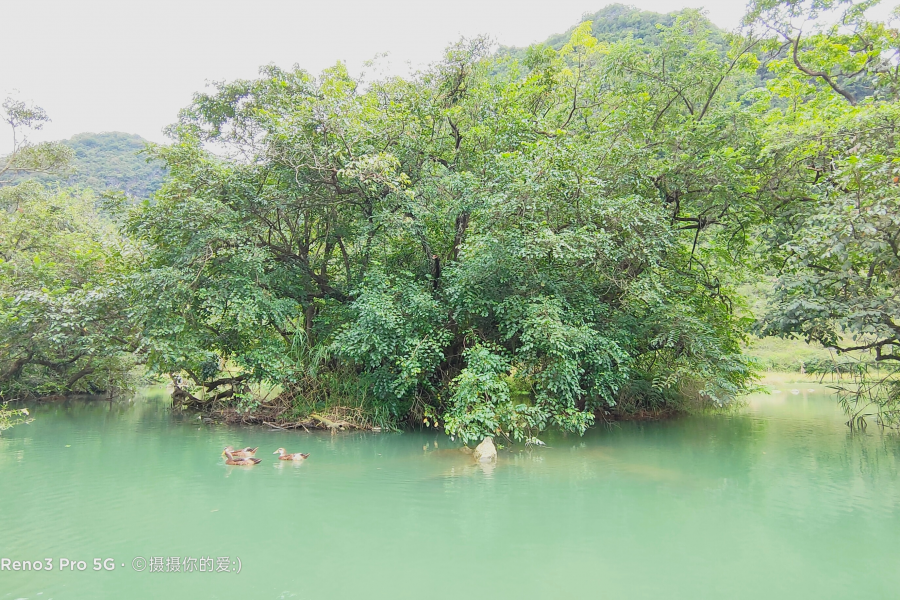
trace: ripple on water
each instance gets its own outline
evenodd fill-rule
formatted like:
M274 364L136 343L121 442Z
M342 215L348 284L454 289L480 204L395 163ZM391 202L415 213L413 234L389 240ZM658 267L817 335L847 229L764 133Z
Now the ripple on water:
M137 402L123 407L89 403L37 408L35 423L6 432L0 440L0 501L14 519L4 523L3 546L28 555L239 555L246 566L238 578L136 580L137 574L123 571L103 581L104 597L335 597L337 581L341 597L420 598L423 588L397 582L440 577L440 584L426 586L429 599L454 598L464 595L529 598L595 595L598 579L609 597L697 598L710 596L734 598L785 597L884 597L883 590L900 583L892 558L900 526L897 440L891 436L848 433L839 410L825 393L753 397L745 414L626 424L592 430L584 437L548 435L546 448L503 450L496 464L477 464L447 439L434 433L328 436L209 426L172 418L156 404ZM32 597L38 592L77 599L98 597L88 581L17 573L3 581L14 594ZM227 444L258 446L263 463L253 468L227 467L219 454ZM297 465L280 462L270 453L278 447L311 453L310 459ZM590 564L592 577L572 575Z

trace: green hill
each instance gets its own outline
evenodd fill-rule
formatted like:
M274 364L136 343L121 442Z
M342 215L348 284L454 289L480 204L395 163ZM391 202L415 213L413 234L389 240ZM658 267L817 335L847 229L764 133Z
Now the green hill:
M673 25L676 18L685 11L675 11L663 14L650 11L643 11L631 6L616 3L606 6L595 13L583 15L580 21L565 32L552 35L542 43L558 50L566 43L577 25L586 21L592 21L592 35L602 42L611 43L629 36L643 40L649 44L657 44L659 37L658 25L669 27ZM500 46L499 54L521 59L525 57L525 48L509 46ZM720 43L725 44L723 36ZM719 28L713 26L714 30Z
M72 173L67 176L55 176L41 175L34 178L46 183L58 183L89 188L99 193L108 190L116 190L124 192L133 197L145 198L159 188L165 175L165 169L161 164L147 161L145 155L141 153L148 141L137 135L118 132L82 133L62 142L74 150L75 157L72 163Z

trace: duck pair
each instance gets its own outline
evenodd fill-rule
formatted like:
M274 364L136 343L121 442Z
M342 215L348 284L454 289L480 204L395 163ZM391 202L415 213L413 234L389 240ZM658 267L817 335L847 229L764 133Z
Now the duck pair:
M238 466L253 466L260 463L262 460L253 457L259 447L254 448L248 447L236 450L232 446L228 446L222 451L226 458L226 464ZM287 461L302 461L309 457L309 453L286 453L285 448L279 448L272 454L279 454L279 459Z

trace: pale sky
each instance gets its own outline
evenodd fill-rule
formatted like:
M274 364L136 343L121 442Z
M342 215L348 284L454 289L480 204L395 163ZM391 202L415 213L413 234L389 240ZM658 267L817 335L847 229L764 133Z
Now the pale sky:
M592 13L611 2L604 0L455 0L446 3L423 0L253 0L0 0L0 95L32 101L47 110L53 121L31 137L33 141L67 138L79 132L121 131L135 133L154 141L167 141L161 131L208 81L254 77L260 65L272 63L288 68L296 63L314 74L341 59L353 72L359 72L364 61L386 51L395 71L405 71L405 64L422 65L439 59L443 48L463 35L487 34L501 44L523 46L540 41L577 23L583 13ZM736 27L744 12L745 0L634 0L630 3L644 10L667 12L687 7L706 8L712 21L727 30ZM9 150L9 135L0 130L0 155Z

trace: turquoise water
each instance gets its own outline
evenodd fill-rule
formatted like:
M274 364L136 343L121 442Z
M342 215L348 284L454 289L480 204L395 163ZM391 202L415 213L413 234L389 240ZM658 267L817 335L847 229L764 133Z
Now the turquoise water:
M868 433L849 432L834 401L820 387L811 392L752 397L742 414L599 426L584 437L551 437L547 448L518 452L502 451L497 466L477 466L445 437L434 433L321 435L218 426L172 415L159 397L120 403L72 401L34 406L35 422L6 431L0 439L0 560L53 559L53 571L0 571L0 598L64 599L221 598L249 599L410 598L651 598L655 599L744 598L896 598L900 593L899 439L870 427ZM224 558L228 572L136 572L131 563L137 558ZM219 453L226 444L260 446L261 465L249 469L224 465ZM301 465L279 463L271 453L280 446L313 455ZM59 570L60 558L85 561L85 570ZM93 559L114 559L114 570L93 571Z

